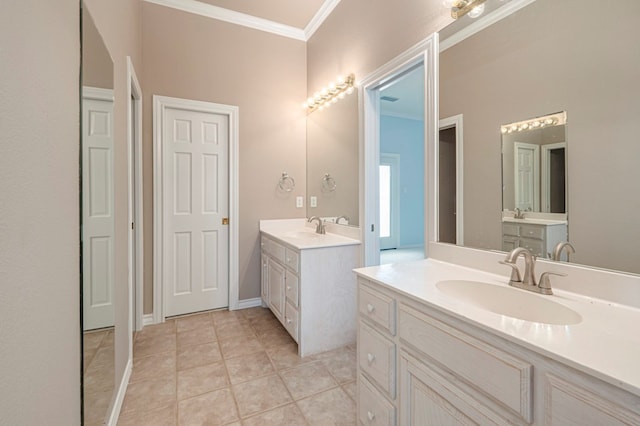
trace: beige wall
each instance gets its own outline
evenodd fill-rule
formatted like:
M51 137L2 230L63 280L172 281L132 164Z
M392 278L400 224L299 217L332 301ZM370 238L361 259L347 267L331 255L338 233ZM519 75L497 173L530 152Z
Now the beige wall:
M142 6L143 14L144 89L144 177L145 247L153 247L152 232L146 231L153 221L152 174L152 95L159 95L239 106L239 231L239 296L240 300L260 297L259 237L258 221L262 219L304 217L305 210L295 208L295 196L305 194L305 116L301 104L306 97L306 43L147 3ZM148 256L152 250L147 249L145 259L145 314L152 311L152 259ZM282 171L286 171L297 181L295 190L285 195L275 190Z
M3 1L0 16L0 171L0 323L0 425L80 424L80 332L79 309L79 167L79 69L80 65L79 8L77 0L42 1L38 0Z
M465 245L501 249L501 222L500 125L559 111L567 111L567 145L569 238L577 250L570 260L578 263L640 273L640 230L635 213L640 210L637 184L640 180L640 169L636 165L640 150L637 140L640 133L640 108L637 76L640 69L640 53L637 41L640 24L640 2L627 0L618 5L625 14L610 14L610 3L603 1L583 2L579 0L539 0L519 12L444 52L440 59L440 116L444 117L464 113L465 201Z
M138 0L112 0L107 2L100 0L84 0L114 62L114 180L115 220L115 301L116 388L118 387L125 370L129 353L128 321L130 306L128 283L128 198L127 128L127 66L126 57L130 55L144 92L144 83L142 76L140 31L140 4Z
M91 16L86 8L83 8L82 15L82 82L83 86L113 89L113 62L101 36L96 27Z

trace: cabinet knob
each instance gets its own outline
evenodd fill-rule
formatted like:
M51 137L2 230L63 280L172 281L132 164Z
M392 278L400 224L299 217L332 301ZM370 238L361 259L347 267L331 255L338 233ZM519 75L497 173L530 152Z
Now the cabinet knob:
M367 354L367 359L369 364L373 363L374 359L375 361L376 356L370 353Z
M374 313L372 312L376 309L375 308L372 304L368 303L370 304L367 304L367 309L368 313Z
M376 414L370 411L367 411L367 416L370 422L374 420L376 416L374 415Z
M288 292L289 291L291 290L291 286L287 286L286 288Z
M287 325L288 324L290 324L292 322L290 318L286 318Z
M291 259L290 258L286 258L286 262L289 263L291 262Z

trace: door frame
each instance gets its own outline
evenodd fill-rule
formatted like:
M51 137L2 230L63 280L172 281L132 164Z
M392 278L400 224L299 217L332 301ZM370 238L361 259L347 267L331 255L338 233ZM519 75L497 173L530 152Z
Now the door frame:
M566 142L561 142L559 143L541 145L541 193L540 200L541 204L540 209L541 212L549 212L550 208L551 185L550 172L551 158L550 160L551 151L559 149L565 149L565 157L566 155ZM566 175L566 156L565 158L565 177ZM565 197L565 213L566 211L566 195ZM566 192L566 182L565 184L565 194Z
M429 36L373 72L362 80L359 90L360 114L360 194L359 207L362 243L364 248L361 252L361 264L365 266L378 265L380 257L380 247L377 228L379 221L379 202L378 173L380 142L380 107L379 90L387 83L393 80L403 73L422 63L425 71L425 92L424 96L425 106L425 157L424 161L425 167L425 258L428 257L428 242L434 240L435 223L437 223L437 204L430 202L435 198L437 181L437 162L429 160L437 153L436 140L438 133L438 110L437 106L438 92L438 74L439 36L437 32Z
M127 152L128 174L128 224L135 224L134 230L128 225L128 278L130 299L129 337L134 330L141 330L143 326L144 268L143 190L142 131L142 91L131 58L127 55ZM135 123L131 118L135 112ZM130 155L134 151L134 158ZM135 246L135 253L132 252Z
M455 146L456 150L456 245L464 246L464 168L463 145L463 113L457 115L445 118L439 120L439 131L451 128L455 128L456 132ZM439 241L439 228L435 226L435 241ZM436 197L435 203L439 204L439 197ZM438 156L434 161L440 161Z
M239 138L239 108L236 106L154 95L153 100L153 139L154 155L153 159L154 215L154 239L153 256L154 260L153 301L153 317L154 323L160 323L165 321L164 276L163 254L164 250L163 237L164 227L163 207L164 178L162 147L163 119L166 108L188 109L193 111L226 115L229 120L229 226L229 310L236 310L239 306L239 223L238 164Z

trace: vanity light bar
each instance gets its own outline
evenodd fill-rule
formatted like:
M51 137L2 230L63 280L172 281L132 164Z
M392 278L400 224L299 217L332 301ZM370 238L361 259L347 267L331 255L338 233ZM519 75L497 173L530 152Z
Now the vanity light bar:
M487 0L454 0L452 4L451 11L451 16L453 19L457 19L467 14L471 17L474 18L478 17L484 10L484 5L483 3Z
M354 89L355 78L354 74L350 74L346 77L339 77L335 83L331 83L320 91L319 92L315 92L313 96L308 98L301 106L311 112L317 109L323 110L325 108L343 98L348 94L353 93Z
M546 127L566 124L566 112L553 114L524 121L516 122L504 125L501 126L501 133L505 134L530 130Z

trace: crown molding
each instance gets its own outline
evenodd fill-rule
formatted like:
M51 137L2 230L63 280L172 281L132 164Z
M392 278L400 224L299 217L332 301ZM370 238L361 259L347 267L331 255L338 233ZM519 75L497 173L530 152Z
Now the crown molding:
M144 0L146 2L172 8L222 21L286 37L302 41L306 41L304 30L272 21L208 4L203 3L195 0Z
M305 39L308 41L327 18L331 14L335 7L339 4L341 0L325 0L321 7L311 20L304 30Z
M311 37L338 4L342 0L325 0L321 7L308 24L305 29L302 29L246 14L239 12L208 4L195 0L143 0L147 2L218 20L266 32L305 42Z

